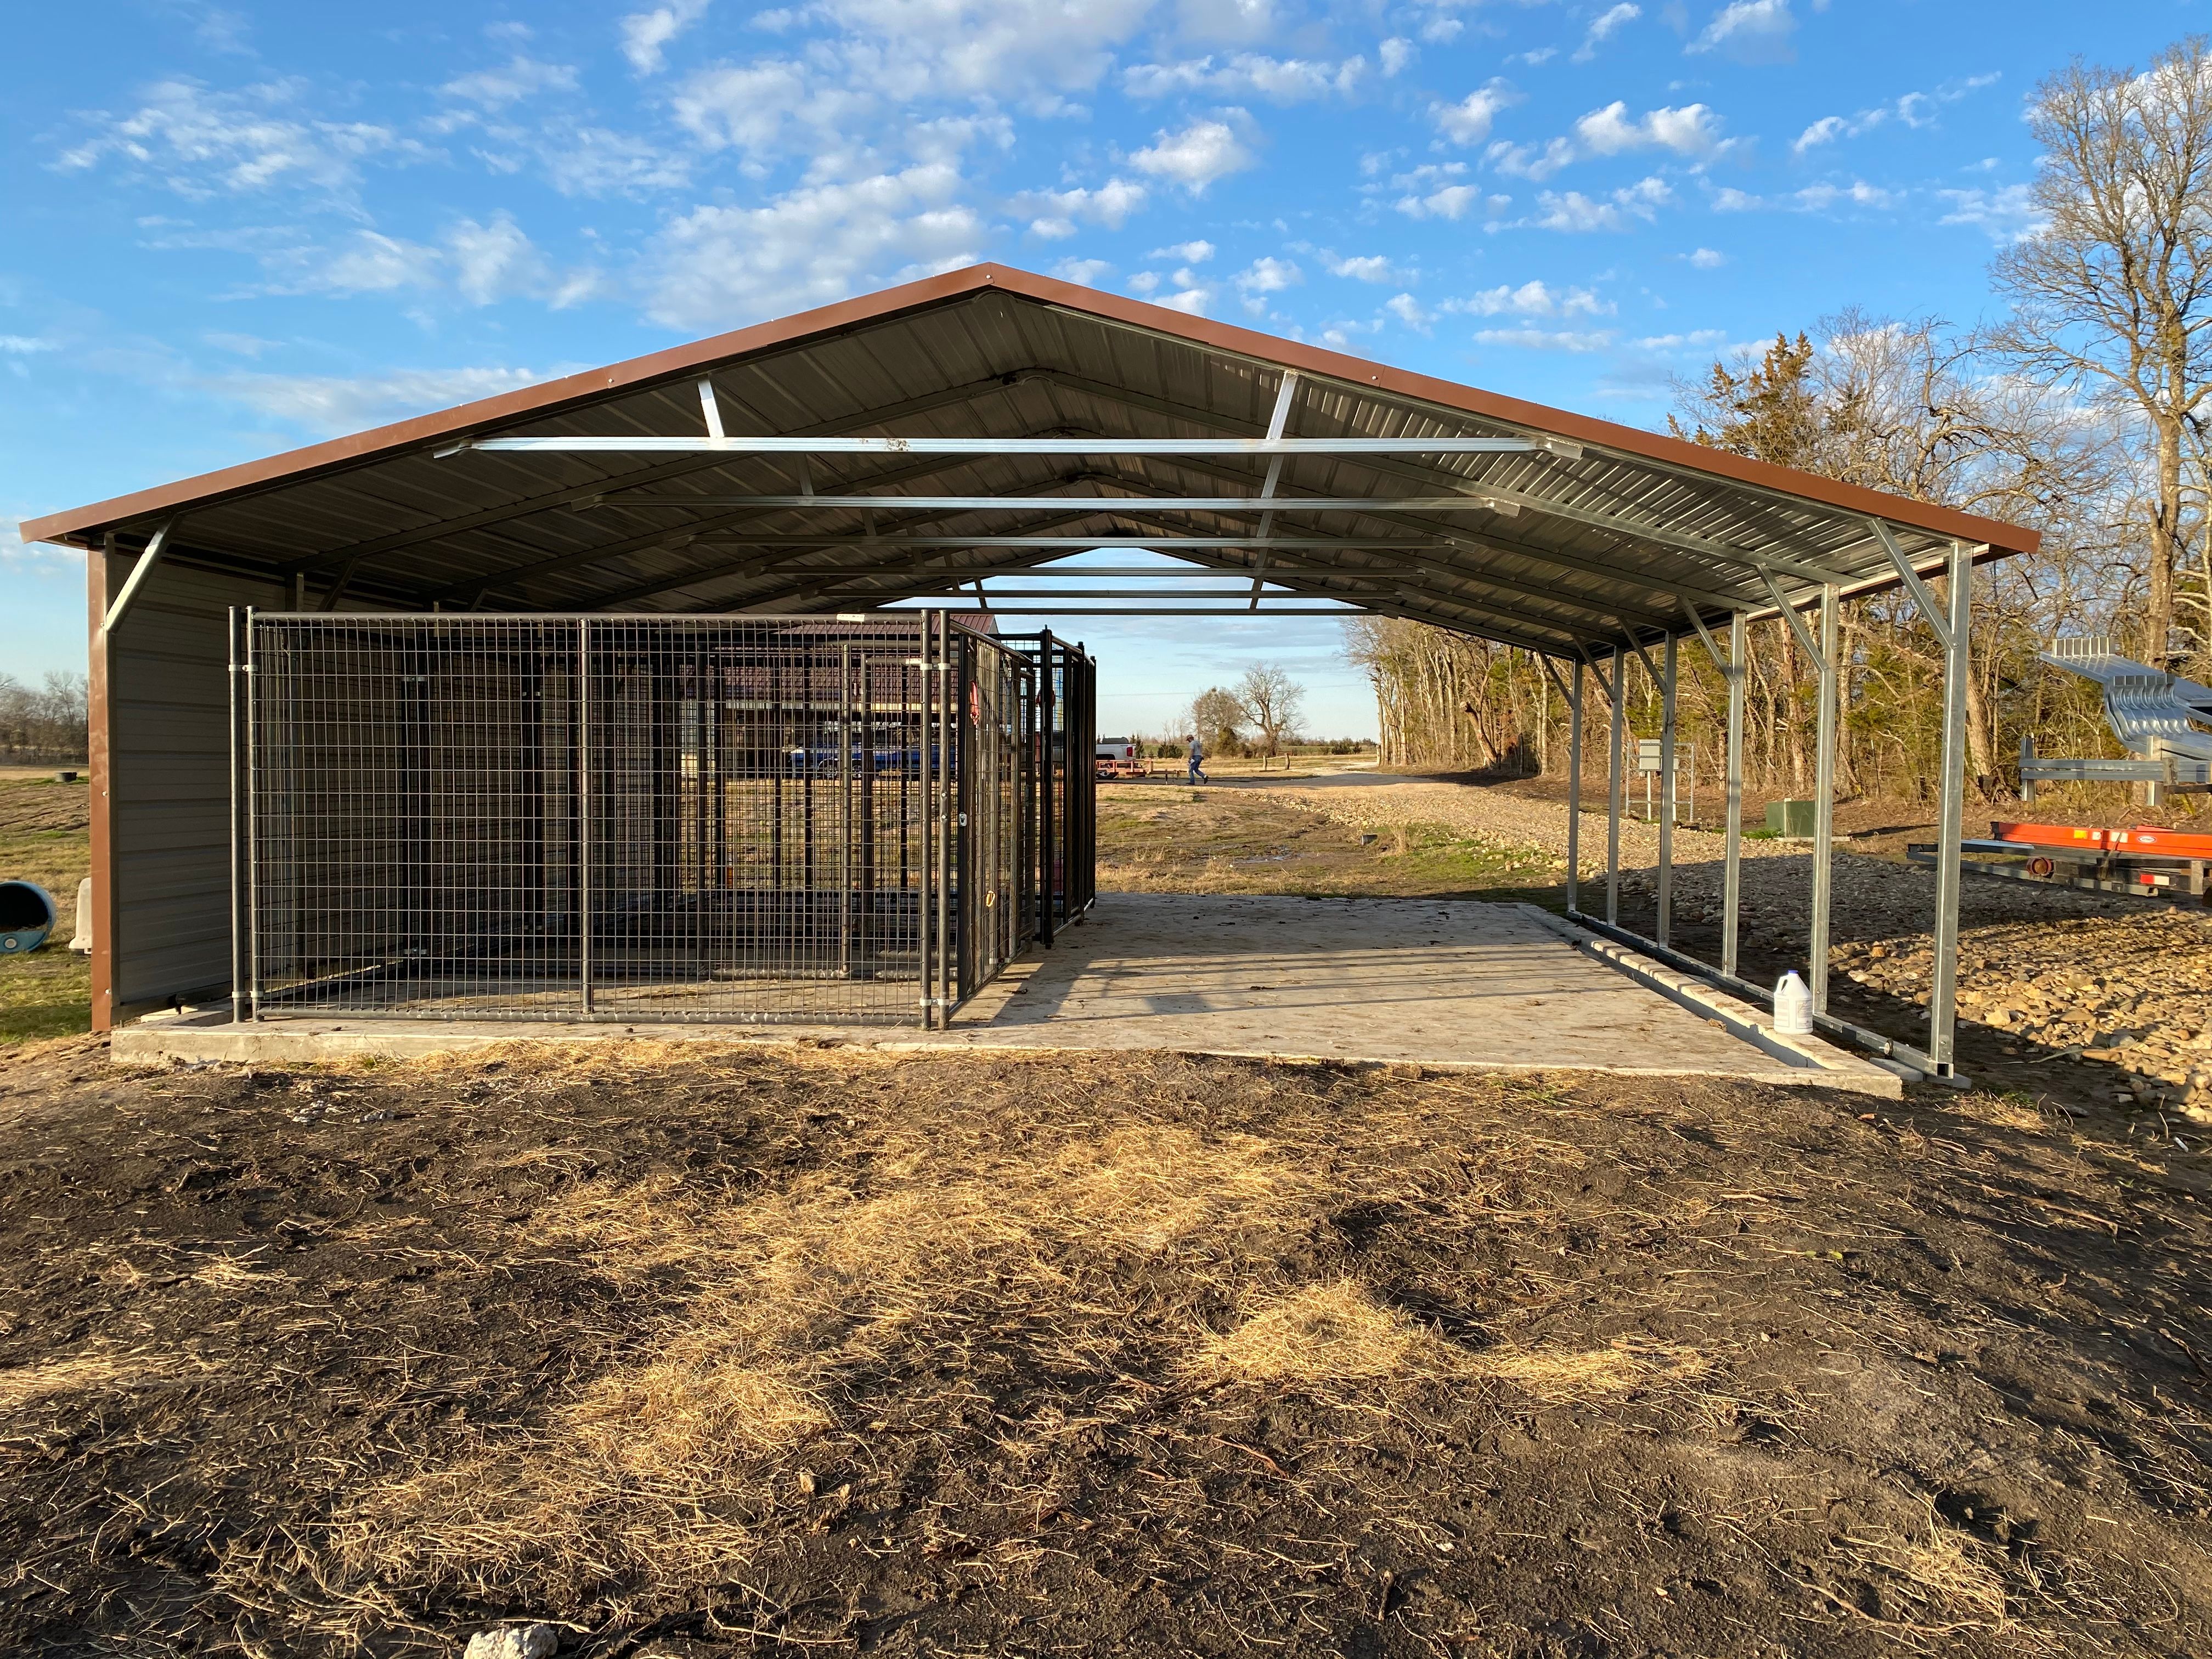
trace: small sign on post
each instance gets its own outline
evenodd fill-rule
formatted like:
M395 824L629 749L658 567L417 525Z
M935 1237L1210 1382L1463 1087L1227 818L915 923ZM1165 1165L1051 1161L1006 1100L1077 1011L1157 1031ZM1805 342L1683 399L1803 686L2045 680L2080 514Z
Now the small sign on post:
M1637 769L1646 780L1646 823L1656 821L1652 798L1652 777L1662 772L1662 740L1659 738L1639 738L1637 742ZM1694 823L1694 769L1687 764L1690 745L1678 743L1674 767L1678 781L1688 777L1688 802L1686 817L1683 800L1678 796L1676 803L1676 822Z

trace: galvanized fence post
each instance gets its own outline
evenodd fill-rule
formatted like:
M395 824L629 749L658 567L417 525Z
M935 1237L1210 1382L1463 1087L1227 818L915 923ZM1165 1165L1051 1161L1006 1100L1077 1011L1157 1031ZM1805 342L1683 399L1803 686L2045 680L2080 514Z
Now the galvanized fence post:
M1937 882L1934 957L1929 997L1929 1054L1939 1077L1953 1076L1963 803L1966 755L1967 678L1970 669L1971 586L1973 569L1972 548L1954 541L1949 555L1948 634L1945 653L1942 755L1936 866Z
M1742 612L1734 612L1730 621L1726 774L1726 799L1723 933L1723 972L1731 976L1736 974L1740 905L1743 741L1747 673L1747 628Z
M1569 769L1569 818L1566 835L1566 906L1571 914L1579 910L1579 857L1583 720L1584 665L1579 655L1574 662L1570 702Z
M1608 781L1608 808L1607 921L1617 926L1620 908L1621 821L1623 810L1625 720L1625 653L1616 647L1612 660Z
M1826 1012L1832 902L1833 803L1838 718L1838 635L1839 590L1832 583L1822 589L1816 738L1815 815L1808 953L1809 986L1815 1012Z
M1670 631L1664 642L1662 730L1660 763L1662 775L1661 793L1662 809L1659 830L1659 857L1656 897L1656 939L1662 945L1670 943L1674 823L1677 792L1675 774L1678 636Z
M593 757L591 623L588 618L578 619L577 651L578 700L576 791L579 803L577 844L574 853L579 891L577 951L580 1011L587 1018L593 1014L593 850L596 841L592 783Z

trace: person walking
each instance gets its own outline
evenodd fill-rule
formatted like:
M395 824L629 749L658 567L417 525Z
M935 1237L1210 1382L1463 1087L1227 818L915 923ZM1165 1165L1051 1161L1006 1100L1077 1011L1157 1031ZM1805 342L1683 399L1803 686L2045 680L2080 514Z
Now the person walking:
M1204 752L1200 737L1194 734L1190 739L1188 753L1188 781L1194 785L1209 781L1201 767Z

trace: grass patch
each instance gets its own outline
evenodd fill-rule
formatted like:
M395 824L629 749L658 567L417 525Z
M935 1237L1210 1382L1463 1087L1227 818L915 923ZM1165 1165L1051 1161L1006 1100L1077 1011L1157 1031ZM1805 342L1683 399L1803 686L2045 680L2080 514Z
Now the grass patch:
M1098 825L1101 890L1218 894L1264 893L1320 897L1358 896L1458 897L1556 902L1564 878L1564 863L1544 849L1470 836L1433 824L1356 827L1281 801L1231 791L1170 790L1139 785L1101 788Z
M85 783L61 784L49 775L37 778L0 777L0 879L29 880L46 889L55 901L60 919L46 946L30 955L0 958L0 1048L70 1035L90 1029L90 961L64 948L75 928L77 884L89 872L88 787Z

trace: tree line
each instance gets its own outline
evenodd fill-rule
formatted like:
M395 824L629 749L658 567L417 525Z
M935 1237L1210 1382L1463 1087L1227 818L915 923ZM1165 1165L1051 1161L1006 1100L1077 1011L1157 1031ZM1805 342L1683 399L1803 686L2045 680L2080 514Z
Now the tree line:
M20 763L81 761L86 757L88 741L88 681L83 674L50 672L35 689L5 673L0 673L0 757Z
M2195 36L2166 49L2143 71L2075 64L2038 87L2029 126L2043 153L2033 191L2037 222L1990 264L1995 320L1971 325L1846 309L1677 386L1668 430L1695 443L2039 530L2042 551L1979 568L1973 596L1968 732L1971 775L1986 799L2012 793L2021 738L2046 755L2116 755L2094 686L2036 662L2052 636L2108 634L2155 665L2212 681L2212 47ZM1391 618L1349 621L1346 651L1376 687L1386 764L1531 771L1564 762L1565 705L1532 654ZM1845 602L1840 614L1838 787L1850 793L1925 795L1938 769L1940 652L1908 599L1896 592ZM1753 787L1801 792L1811 785L1816 685L1813 667L1778 617L1749 629L1746 773ZM1693 639L1680 652L1678 732L1708 775L1719 772L1727 696L1719 671ZM1637 735L1657 732L1658 690L1632 657L1626 705Z

